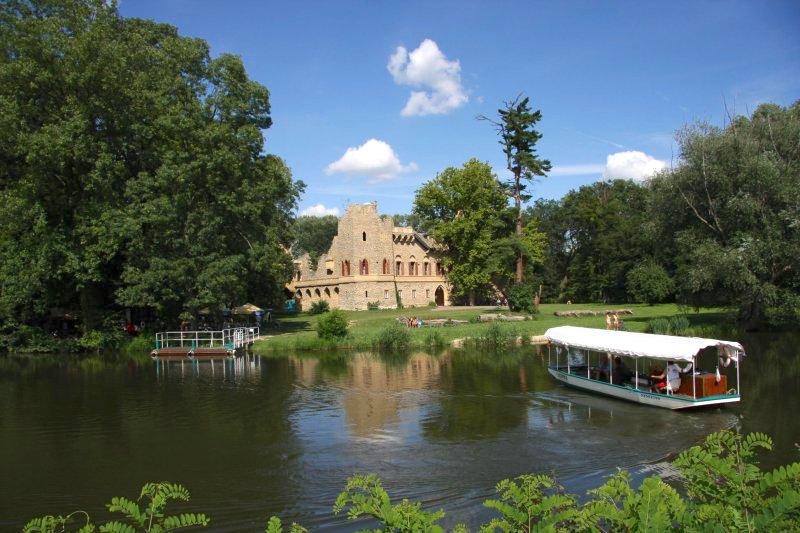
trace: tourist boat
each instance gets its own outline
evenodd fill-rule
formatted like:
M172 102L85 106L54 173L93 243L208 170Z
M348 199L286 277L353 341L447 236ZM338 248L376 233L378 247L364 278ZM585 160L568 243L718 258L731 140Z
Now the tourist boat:
M548 370L554 378L572 387L638 403L675 410L739 402L741 398L739 388L739 363L745 352L740 343L721 340L628 332L568 326L561 326L548 329L545 335L548 340ZM679 387L665 386L663 392L653 392L650 377L656 367L666 368L668 361L683 367ZM735 375L735 388L728 385ZM697 369L710 368L710 372Z

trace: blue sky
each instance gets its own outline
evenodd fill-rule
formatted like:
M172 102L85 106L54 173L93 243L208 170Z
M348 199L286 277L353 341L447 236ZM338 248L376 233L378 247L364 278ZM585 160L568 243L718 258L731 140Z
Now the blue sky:
M300 210L343 210L348 203L378 200L381 213L409 213L416 188L446 167L460 165L473 156L490 163L501 176L505 174L503 156L491 125L474 119L478 114L494 115L502 102L524 92L542 112L540 154L554 163L553 173L531 187L535 197L557 198L572 189L608 176L640 179L678 157L672 134L684 125L701 119L722 125L726 106L743 114L764 101L787 105L800 98L800 2L481 2L293 2L170 0L122 0L122 15L148 18L176 25L182 34L208 40L213 55L228 52L242 56L250 77L270 88L274 125L266 133L266 151L283 157L307 187Z

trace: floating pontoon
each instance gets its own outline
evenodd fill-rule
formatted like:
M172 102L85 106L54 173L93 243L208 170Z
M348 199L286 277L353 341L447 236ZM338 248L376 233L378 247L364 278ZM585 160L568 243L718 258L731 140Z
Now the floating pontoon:
M739 379L739 363L745 352L740 343L721 340L628 332L568 326L560 326L548 330L545 334L549 342L548 357L548 370L552 376L570 386L630 401L675 410L736 402L740 402ZM668 361L683 363L680 386L676 388L666 386L664 392L652 392L649 378L654 364L665 366ZM705 364L713 356L715 368L710 372L697 371L701 356ZM735 374L736 388L729 388L728 382ZM614 366L616 358L620 358L616 370ZM633 360L631 365L624 364L626 360Z

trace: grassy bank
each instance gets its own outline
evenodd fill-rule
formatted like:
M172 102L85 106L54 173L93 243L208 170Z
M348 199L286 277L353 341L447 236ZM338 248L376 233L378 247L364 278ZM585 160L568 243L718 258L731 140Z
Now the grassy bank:
M469 320L467 324L431 328L427 327L409 329L409 347L421 349L434 346L448 345L459 339L484 339L494 341L519 337L527 339L535 335L542 335L548 328L561 325L569 325L605 328L605 318L601 316L573 318L557 317L554 312L561 311L619 309L624 308L632 310L634 314L624 316L625 329L629 331L646 331L649 320L660 318L669 318L681 315L689 320L692 334L703 334L723 327L733 330L733 318L719 309L702 309L698 312L673 304L664 304L651 306L635 304L612 306L601 304L543 304L536 318L519 322L489 323L475 322L480 313L502 312L508 314L507 310L498 311L469 308L421 308L397 310L344 311L350 325L348 336L340 340L326 341L318 338L315 327L318 315L301 314L278 318L275 327L264 330L265 338L255 344L254 351L259 354L272 355L293 351L360 350L374 349L377 345L380 333L395 322L399 316L409 317L414 316L423 320L440 319Z

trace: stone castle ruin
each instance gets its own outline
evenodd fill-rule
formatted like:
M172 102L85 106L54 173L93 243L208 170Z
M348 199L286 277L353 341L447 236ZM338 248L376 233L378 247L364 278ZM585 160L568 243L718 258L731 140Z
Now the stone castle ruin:
M398 300L406 307L426 306L433 302L440 306L450 304L450 292L441 260L441 247L426 236L409 227L395 227L391 218L378 216L377 203L350 205L339 221L338 230L327 253L320 256L316 270L311 270L308 254L296 259L294 276L286 288L292 292L301 310L308 310L314 302L326 300L332 309L363 310L368 308L368 304L382 308L397 308Z

